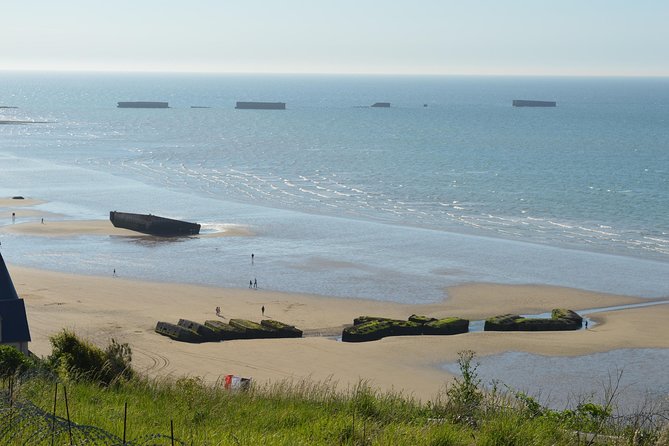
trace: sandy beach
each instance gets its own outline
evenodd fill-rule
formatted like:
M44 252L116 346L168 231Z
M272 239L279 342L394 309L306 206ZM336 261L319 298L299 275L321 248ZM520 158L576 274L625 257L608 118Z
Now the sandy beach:
M18 293L26 302L32 337L30 349L39 356L50 354L49 336L66 327L103 347L111 338L131 344L135 368L152 376L198 376L214 382L222 375L230 373L250 377L259 382L308 379L318 381L332 380L342 387L354 385L362 379L378 389L399 391L424 400L432 399L452 377L439 366L457 359L458 352L469 349L481 356L510 351L518 351L549 355L580 355L620 348L669 348L668 305L599 313L592 318L598 323L593 329L568 332L502 333L484 332L450 336L396 337L374 342L356 344L338 342L334 337L358 315L372 315L405 318L415 313L434 317L457 316L475 320L503 313L540 313L559 307L578 310L650 301L645 299L538 285L469 284L444 290L444 301L427 305L410 305L342 297L338 298L250 289L230 289L181 284L145 282L117 277L100 277L76 275L31 269L12 265L11 258L5 258ZM153 332L157 321L177 322L180 317L201 322L216 318L215 308L220 307L223 318L243 318L260 321L262 305L266 308L265 317L296 325L306 332L303 339L233 341L195 345L173 341ZM37 222L4 226L1 230L24 234L65 237L80 234L107 236L137 236L133 232L115 228L107 221ZM227 235L250 235L242 230Z
M499 313L545 311L558 306L576 309L633 303L639 299L550 287L532 286L469 285L448 290L449 297L439 304L416 306L361 300L281 293L262 290L228 289L126 280L122 278L78 276L9 266L17 290L26 303L33 341L29 348L39 356L50 353L49 336L66 327L100 345L106 345L110 338L129 343L134 350L134 366L152 376L200 376L210 381L229 373L252 377L259 382L292 379L333 380L341 386L353 385L362 379L383 390L399 390L422 399L431 399L452 377L438 366L456 359L459 351L470 349L483 356L513 350L549 355L579 355L619 348L669 348L669 335L665 322L669 314L669 305L597 314L598 325L588 331L528 333L474 333L452 336L397 337L361 344L342 343L331 338L355 317L363 314L405 318L414 313L436 316L456 315L476 319ZM195 345L176 342L153 332L157 320L176 322L180 318L202 321L216 318L214 310L219 305L225 318L261 319L261 306L266 306L265 316L296 325L309 335L302 339L235 341Z

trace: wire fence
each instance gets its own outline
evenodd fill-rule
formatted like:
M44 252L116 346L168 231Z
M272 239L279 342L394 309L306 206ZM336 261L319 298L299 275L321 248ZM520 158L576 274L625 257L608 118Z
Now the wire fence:
M172 445L187 446L184 442L171 435L157 434L148 434L131 440L127 440L97 427L78 424L73 422L69 418L63 418L49 413L27 400L14 398L10 390L0 391L0 445L52 446L57 445L64 445L77 446L81 445L108 446L159 446Z

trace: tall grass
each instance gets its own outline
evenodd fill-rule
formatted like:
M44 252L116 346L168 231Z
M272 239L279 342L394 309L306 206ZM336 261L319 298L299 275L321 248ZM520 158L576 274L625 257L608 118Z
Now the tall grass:
M189 444L202 445L235 445L239 444L296 445L437 444L452 444L437 441L443 438L454 439L468 429L453 425L431 424L428 420L431 412L420 404L397 395L379 393L362 383L346 392L337 392L333 383L285 382L253 387L248 392L232 392L219 385L206 385L196 378L186 378L178 380L138 378L105 388L89 382L81 381L68 383L69 409L73 421L80 424L94 425L120 437L123 429L124 404L128 402L128 436L134 438L153 433L169 433L170 420L174 422L176 436ZM53 399L53 383L40 377L23 383L19 396L28 399L41 407L50 409ZM57 403L57 413L62 415L66 412L63 400Z
M442 394L426 405L402 394L379 392L363 382L342 391L333 382L287 381L251 386L247 391L230 391L222 382L207 384L195 377L175 379L161 378L153 379L123 372L123 379L102 380L89 370L82 374L73 373L73 368L59 375L42 372L23 376L13 393L14 398L31 401L47 413L53 412L55 382L67 387L68 407L62 397L56 400L56 414L62 417L68 412L74 423L97 427L121 439L127 426L126 438L133 439L159 434L169 436L171 423L174 427L174 436L189 445L313 445L504 446L618 444L641 446L669 446L669 434L656 424L640 423L639 418L625 421L613 417L608 403L603 406L585 402L572 410L556 411L545 408L529 396L515 392L486 391L481 387L473 352L461 352L459 363L462 375ZM0 444L11 446L25 443L31 432L22 432L17 439L4 444L0 425ZM7 423L7 403L0 398L0 424ZM51 357L48 362L62 369L63 361ZM68 444L63 434L57 444ZM121 361L118 371L125 370L125 361ZM128 408L126 425L124 417L126 403ZM83 365L76 363L77 370L83 370ZM42 422L41 431L47 430Z

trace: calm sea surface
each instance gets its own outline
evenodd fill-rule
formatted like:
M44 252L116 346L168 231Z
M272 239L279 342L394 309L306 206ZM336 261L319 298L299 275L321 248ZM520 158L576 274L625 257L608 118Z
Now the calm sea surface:
M651 297L669 294L669 79L266 76L59 74L1 73L0 104L20 107L0 110L0 120L46 121L40 124L0 125L0 196L24 195L48 201L37 209L50 213L47 220L106 219L110 210L158 214L203 223L205 232L214 232L230 224L250 226L257 237L197 238L168 241L85 236L58 239L1 234L3 254L9 263L86 274L109 274L114 268L125 277L243 287L254 277L261 288L419 303L440 300L445 286L469 282L540 283ZM235 100L286 101L286 111L234 110ZM117 101L169 101L170 109L117 109ZM512 99L556 100L556 108L512 108ZM392 102L390 109L362 107L378 101ZM250 266L250 253L256 254L256 266Z

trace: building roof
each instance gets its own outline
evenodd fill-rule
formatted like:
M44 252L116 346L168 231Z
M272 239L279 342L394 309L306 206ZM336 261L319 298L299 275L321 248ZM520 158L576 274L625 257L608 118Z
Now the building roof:
M1 253L0 256L0 301L6 300L19 299L8 271Z
M1 254L0 255L0 343L19 342L27 342L31 340L26 314L24 301L18 297L12 281Z

